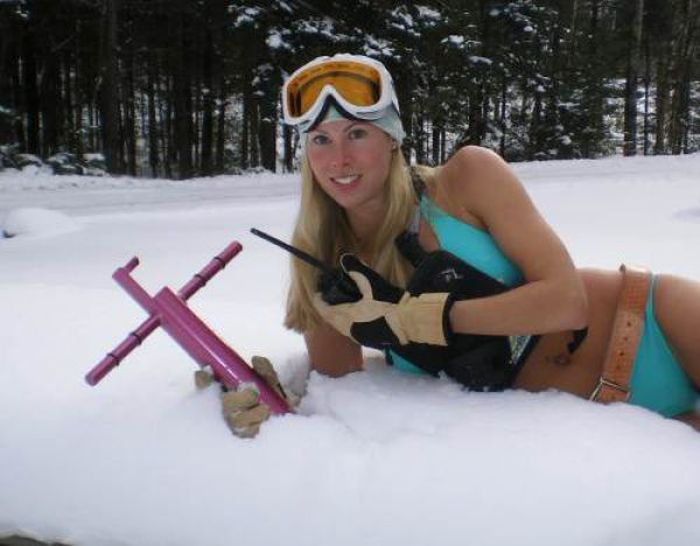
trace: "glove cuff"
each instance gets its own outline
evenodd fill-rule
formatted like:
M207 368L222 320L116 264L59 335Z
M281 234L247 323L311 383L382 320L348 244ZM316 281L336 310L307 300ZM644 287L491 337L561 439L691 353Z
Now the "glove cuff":
M450 312L454 304L458 300L455 294L451 292L447 296L443 309L442 320L442 324L444 335L446 341L446 345L451 344L454 339L455 335L454 331L453 331L450 319Z
M451 307L451 293L441 292L443 293L426 293L413 297L404 297L398 306L401 326L405 335L400 337L404 337L413 342L443 346L447 345L452 334L449 324L449 307Z

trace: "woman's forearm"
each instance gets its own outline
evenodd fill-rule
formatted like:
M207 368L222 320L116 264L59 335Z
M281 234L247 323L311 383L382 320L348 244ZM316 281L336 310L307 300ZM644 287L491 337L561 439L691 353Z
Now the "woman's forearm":
M363 359L361 347L351 339L340 334L328 325L323 324L312 331L305 334L305 340L309 357L311 368L325 375L337 377L362 369Z
M449 318L454 333L492 335L514 335L539 334L583 328L587 323L587 299L583 284L578 281L535 281L501 294L488 297L457 301L451 308Z

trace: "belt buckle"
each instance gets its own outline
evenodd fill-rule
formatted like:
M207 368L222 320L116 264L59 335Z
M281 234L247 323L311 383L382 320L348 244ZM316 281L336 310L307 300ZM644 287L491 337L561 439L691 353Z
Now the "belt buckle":
M604 387L608 387L620 392L624 394L622 401L627 402L629 398L630 394L629 389L622 386L601 376L594 390L589 399L592 401L596 401L601 392Z

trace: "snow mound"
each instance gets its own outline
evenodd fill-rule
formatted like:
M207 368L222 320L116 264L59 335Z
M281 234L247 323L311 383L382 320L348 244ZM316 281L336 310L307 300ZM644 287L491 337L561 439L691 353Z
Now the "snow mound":
M33 235L55 235L75 231L80 229L80 225L74 220L63 213L52 210L40 208L18 208L10 211L3 222L2 229L3 236L7 238L18 236Z

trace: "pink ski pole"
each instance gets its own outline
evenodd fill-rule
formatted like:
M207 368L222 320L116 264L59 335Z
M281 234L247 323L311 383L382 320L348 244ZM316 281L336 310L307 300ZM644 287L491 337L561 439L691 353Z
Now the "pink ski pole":
M138 258L134 257L123 267L117 269L113 275L116 282L151 315L112 351L105 356L85 377L87 383L93 386L99 382L151 333L160 326L202 367L210 367L216 380L233 390L243 383L253 383L260 394L261 401L268 405L273 414L282 414L291 411L286 401L233 350L187 307L185 302L231 261L243 249L239 242L235 241L230 244L175 294L166 285L153 298L131 277L131 273L139 264Z

